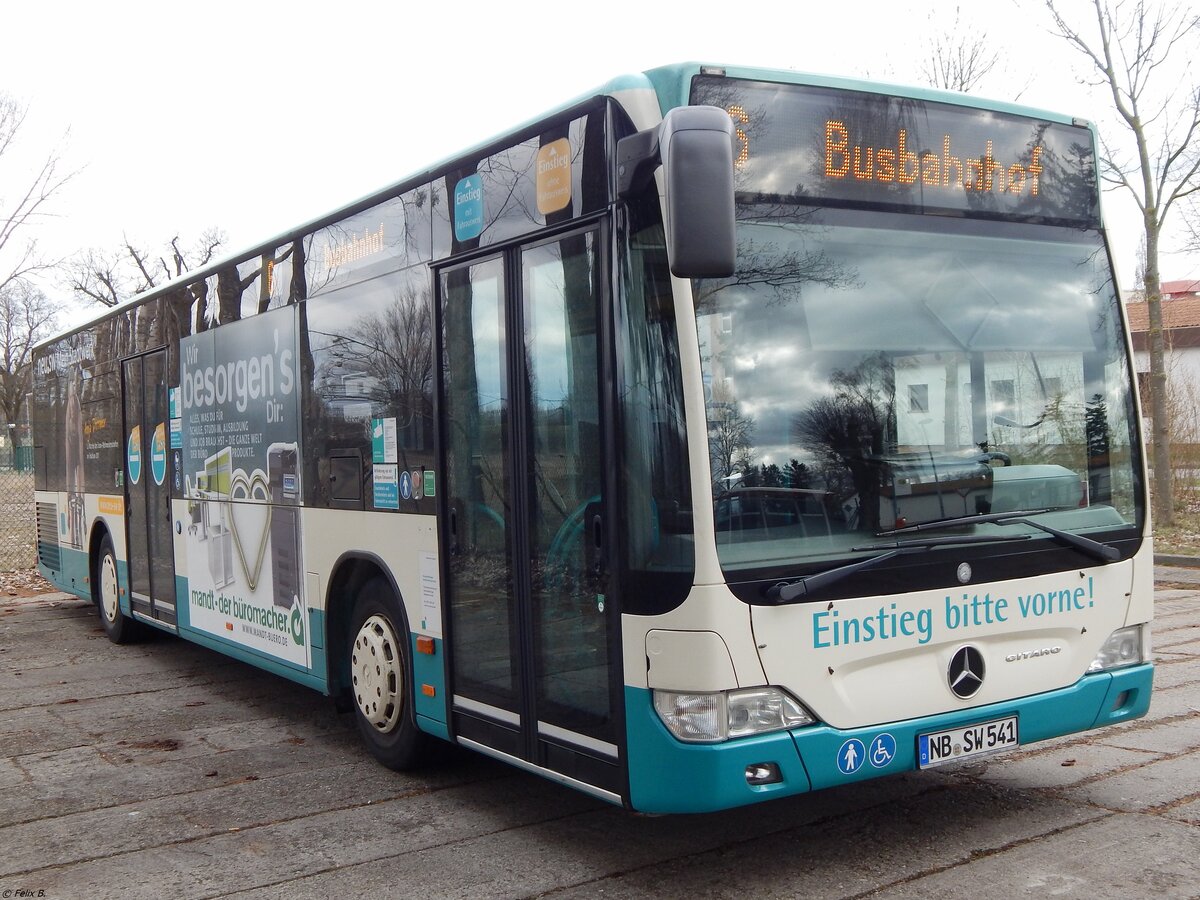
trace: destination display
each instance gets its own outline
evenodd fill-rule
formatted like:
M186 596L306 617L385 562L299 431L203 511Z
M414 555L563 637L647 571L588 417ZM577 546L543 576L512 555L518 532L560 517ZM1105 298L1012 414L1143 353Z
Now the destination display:
M908 211L976 215L1095 227L1098 223L1098 191L1093 140L1088 128L941 102L847 90L701 76L694 79L691 103L725 108L735 122L737 187L740 194L843 205L894 207Z

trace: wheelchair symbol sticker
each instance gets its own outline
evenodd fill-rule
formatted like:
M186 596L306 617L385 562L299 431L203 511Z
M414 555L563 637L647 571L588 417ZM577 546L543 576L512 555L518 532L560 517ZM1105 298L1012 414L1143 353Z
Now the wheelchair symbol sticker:
M872 740L869 755L871 765L876 768L883 768L890 764L896 755L896 742L893 736L886 732L877 736Z

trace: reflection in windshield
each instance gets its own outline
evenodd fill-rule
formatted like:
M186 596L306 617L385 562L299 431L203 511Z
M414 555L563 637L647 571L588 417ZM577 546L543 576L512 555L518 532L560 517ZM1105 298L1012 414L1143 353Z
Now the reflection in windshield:
M791 215L777 205L739 210L739 274L730 280L697 282L696 293L719 548L726 569L835 557L879 532L942 519L1017 510L1048 509L1055 527L1069 531L1098 530L1139 521L1129 378L1114 295L1100 239L1096 232L921 217L810 210Z

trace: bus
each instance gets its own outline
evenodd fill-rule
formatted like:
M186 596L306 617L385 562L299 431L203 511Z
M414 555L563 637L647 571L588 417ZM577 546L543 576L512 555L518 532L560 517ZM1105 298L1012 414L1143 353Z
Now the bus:
M947 93L781 71L684 63L617 78L587 96L333 212L120 305L36 348L33 406L38 568L58 588L95 602L104 631L118 644L158 628L333 697L381 764L402 771L457 743L626 808L649 813L706 812L980 758L1145 715L1151 695L1152 556L1140 421L1130 350L1100 208L1095 130L1080 119Z

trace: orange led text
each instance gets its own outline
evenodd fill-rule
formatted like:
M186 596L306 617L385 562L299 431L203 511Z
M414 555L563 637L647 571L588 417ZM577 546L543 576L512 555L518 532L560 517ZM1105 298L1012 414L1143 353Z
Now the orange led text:
M879 147L852 143L849 129L844 122L829 119L825 124L825 144L824 171L827 178L889 183L919 184L932 188L957 188L970 191L1005 193L1038 197L1043 168L1040 162L1042 147L1032 148L1027 165L1017 161L1007 166L994 158L992 140L986 141L983 155L973 158L954 155L950 135L943 135L941 153L926 149L917 150L909 146L907 130L900 128L895 143Z

